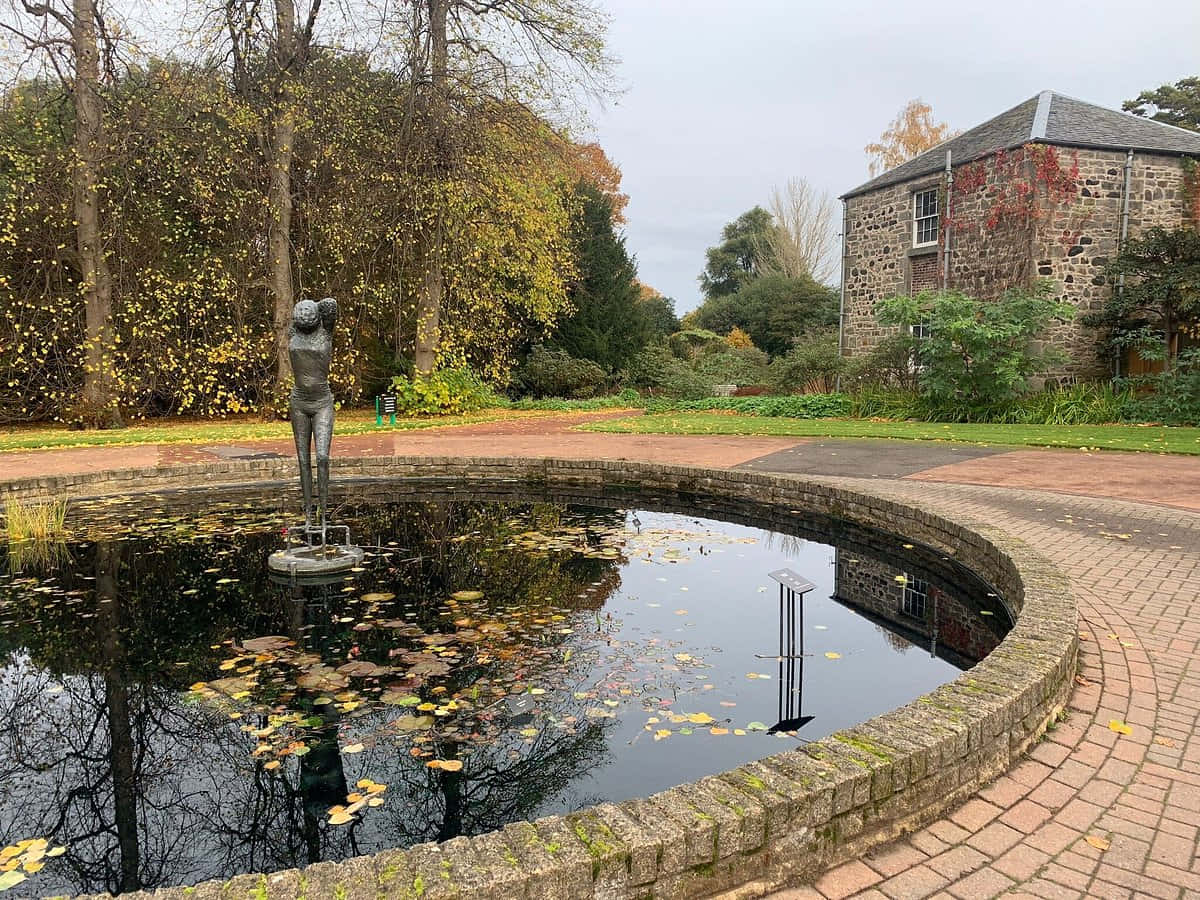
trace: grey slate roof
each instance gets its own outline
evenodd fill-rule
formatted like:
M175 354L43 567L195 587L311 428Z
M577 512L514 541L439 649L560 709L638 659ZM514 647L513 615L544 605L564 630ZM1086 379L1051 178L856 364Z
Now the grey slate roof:
M1060 146L1141 151L1200 156L1200 134L1144 118L1098 106L1051 91L1043 91L1038 95L878 176L842 195L844 199L936 172L944 168L946 152L950 151L953 165L962 164L997 150L1014 148L1032 141Z

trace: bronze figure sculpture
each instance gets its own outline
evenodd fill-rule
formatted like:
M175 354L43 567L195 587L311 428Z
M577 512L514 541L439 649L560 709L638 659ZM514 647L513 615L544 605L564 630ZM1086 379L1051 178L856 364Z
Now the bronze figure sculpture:
M327 524L327 511L330 450L334 419L334 400L328 379L332 353L332 335L337 313L337 303L332 297L318 301L302 300L295 304L289 336L289 356L295 382L290 395L290 417L299 463L307 529L313 528L313 484L311 459L312 445L315 444L317 463L317 505L319 528L323 530Z
M302 300L294 305L288 348L294 380L289 402L290 416L299 465L304 507L304 525L287 528L287 547L270 555L268 562L270 570L293 577L330 575L351 568L364 558L362 548L351 545L348 526L331 526L327 520L331 443L334 421L334 399L329 382L337 304L331 297L318 301ZM314 518L312 459L314 447L317 467L316 514ZM342 538L337 544L328 540L332 532Z

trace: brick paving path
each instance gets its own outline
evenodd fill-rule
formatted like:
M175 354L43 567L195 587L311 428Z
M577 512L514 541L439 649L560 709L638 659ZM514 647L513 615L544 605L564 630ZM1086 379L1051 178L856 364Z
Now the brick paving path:
M871 898L1108 897L1200 898L1200 859L1197 855L1200 820L1200 573L1200 516L1108 499L1069 499L1044 493L989 488L838 479L842 483L891 494L944 513L983 518L1025 539L1067 572L1080 603L1080 682L1073 693L1068 716L1020 763L943 820L828 872L813 884L777 892L773 900L858 896ZM1133 733L1121 736L1107 726L1113 718L1129 724Z
M931 467L899 479L878 463L880 454L922 454L920 444L860 442L848 451L790 439L599 435L568 432L577 416L531 426L378 434L339 439L339 453L592 456L712 465L751 465L759 471L821 472L821 452L839 454L838 474L859 469L871 478L836 478L839 483L897 496L941 513L991 521L1029 542L1067 572L1080 602L1080 683L1073 694L1068 716L1019 764L939 822L826 873L813 884L779 891L774 900L856 896L881 898L1092 897L1200 898L1200 730L1200 459L1055 451L1018 451L953 462L931 460ZM212 449L167 446L3 454L6 477L212 459ZM288 452L287 442L255 442L251 451ZM1113 718L1129 724L1132 733L1121 736L1107 726ZM1068 494L1023 490L1021 485L1058 489ZM857 463L849 464L844 453L857 452Z

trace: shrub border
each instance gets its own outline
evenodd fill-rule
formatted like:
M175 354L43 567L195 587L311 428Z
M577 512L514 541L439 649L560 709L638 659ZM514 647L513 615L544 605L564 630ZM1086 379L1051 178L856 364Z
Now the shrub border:
M485 835L284 871L128 895L132 898L215 900L293 898L472 898L487 895L490 900L549 900L553 898L696 898L735 890L738 897L759 896L791 881L806 879L930 821L1009 768L1061 713L1071 690L1078 648L1076 605L1065 576L1024 543L987 523L947 518L884 497L831 484L752 472L632 462L518 458L364 457L333 460L337 475L362 479L442 478L471 483L526 483L553 488L622 486L733 500L764 512L816 512L894 532L942 549L995 585L1016 615L1015 627L989 656L957 679L895 710L810 744L647 797L511 825ZM97 496L293 479L294 463L290 458L219 462L0 481L0 500Z

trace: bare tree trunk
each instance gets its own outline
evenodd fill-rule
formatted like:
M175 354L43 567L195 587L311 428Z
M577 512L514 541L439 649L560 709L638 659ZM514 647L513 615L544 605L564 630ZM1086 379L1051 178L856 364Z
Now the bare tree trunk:
M424 252L425 273L417 299L417 331L413 366L418 375L430 375L435 368L440 335L440 319L444 297L445 284L442 252L445 238L445 225L443 213L440 207L431 232L425 243ZM430 87L426 114L433 146L434 179L444 179L448 173L451 163L446 142L448 109L448 52L447 19L450 0L427 0L429 12L430 46ZM439 197L436 202L443 203L445 198Z
M442 261L442 247L444 240L443 214L439 211L433 227L433 232L425 251L426 270L418 298L416 343L414 357L414 367L417 375L428 376L435 369L440 335L440 318L444 292L444 271Z
M99 210L99 168L104 146L104 129L99 92L99 64L95 0L73 0L73 48L75 56L75 79L73 95L76 117L74 141L77 160L73 169L73 206L76 223L76 237L85 306L85 342L84 377L81 412L88 424L117 427L121 425L112 385L110 352L112 347L112 280L102 239Z
M276 87L269 145L268 232L269 280L273 298L273 322L277 353L276 380L281 389L292 375L288 350L288 331L294 296L291 257L292 188L291 173L295 133L295 104L291 81L291 72L296 52L296 30L293 0L275 0L276 36L275 48Z

